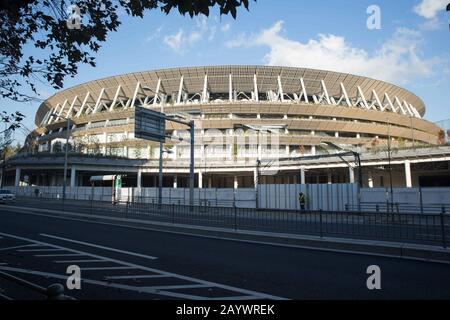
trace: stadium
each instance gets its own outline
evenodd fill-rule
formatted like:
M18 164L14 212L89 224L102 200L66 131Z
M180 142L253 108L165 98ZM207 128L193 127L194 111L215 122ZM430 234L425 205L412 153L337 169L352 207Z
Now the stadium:
M159 143L134 138L134 109L138 106L195 121L195 185L199 188L254 188L258 161L269 172L261 177L260 183L294 184L315 183L352 183L358 180L365 187L387 187L388 161L393 185L397 187L427 185L431 175L437 177L448 172L447 149L428 149L441 143L442 128L422 118L426 110L424 102L414 94L398 86L370 78L349 74L301 68L260 66L213 66L178 68L132 73L88 82L56 93L41 104L35 116L36 129L26 138L27 151L9 160L6 166L5 185L18 186L62 186L65 140L69 137L68 186L90 186L89 177L101 174L124 174L124 187L157 187ZM168 121L166 125L167 140L164 145L164 187L179 188L188 186L190 148L187 127ZM362 175L355 178L355 162L337 157L321 157L349 150L361 154Z

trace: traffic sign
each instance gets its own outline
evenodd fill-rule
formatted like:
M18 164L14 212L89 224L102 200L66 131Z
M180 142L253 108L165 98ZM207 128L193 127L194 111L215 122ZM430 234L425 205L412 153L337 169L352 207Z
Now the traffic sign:
M166 118L164 114L159 112L154 111L146 108L140 107L135 107L135 118L134 133L136 138L144 139L164 143L166 138L165 129L165 124Z

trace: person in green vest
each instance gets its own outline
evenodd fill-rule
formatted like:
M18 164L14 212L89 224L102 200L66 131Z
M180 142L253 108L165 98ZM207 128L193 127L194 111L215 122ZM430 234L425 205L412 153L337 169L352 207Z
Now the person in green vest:
M301 210L305 210L306 204L306 195L302 192L300 192L299 195L299 201Z

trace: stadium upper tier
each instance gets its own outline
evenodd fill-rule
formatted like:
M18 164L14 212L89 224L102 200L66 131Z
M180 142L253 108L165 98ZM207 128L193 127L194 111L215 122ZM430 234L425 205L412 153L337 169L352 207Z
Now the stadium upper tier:
M88 82L59 92L42 103L36 114L35 121L38 135L53 133L62 126L63 118L72 118L74 126L98 131L97 121L114 121L128 130L133 116L131 110L136 106L143 106L171 113L182 112L197 113L197 117L202 123L202 129L232 129L243 125L251 127L273 125L285 125L291 136L309 136L301 144L316 145L326 138L336 138L340 142L356 145L365 138L365 143L374 138L390 136L406 140L436 144L439 131L438 126L421 119L425 112L425 106L422 100L412 93L395 85L365 77L342 73L301 68L260 66L213 66L178 68L131 73ZM288 145L299 144L298 140L284 142ZM168 130L178 128L169 125Z

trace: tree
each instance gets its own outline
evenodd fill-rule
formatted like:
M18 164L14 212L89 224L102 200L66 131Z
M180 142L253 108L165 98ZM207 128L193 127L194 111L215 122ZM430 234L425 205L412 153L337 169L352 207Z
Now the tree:
M106 40L109 33L116 31L120 23L118 11L123 10L130 16L143 18L145 13L150 10L159 9L168 14L175 8L182 16L187 14L191 17L201 14L208 16L212 7L218 7L220 14L230 14L236 19L237 8L243 6L248 10L250 0L1 0L0 5L0 96L17 101L29 101L36 98L27 94L21 89L24 83L36 94L35 81L47 82L56 89L62 88L64 79L68 76L75 77L79 64L88 64L95 66L95 54ZM33 46L40 56L24 55L24 46Z
M0 142L1 158L4 162L7 157L8 148L13 149L9 147L13 141L11 138L11 133L17 129L21 126L21 122L25 116L19 112L17 112L10 114L4 111L0 111L0 117L5 127L0 129Z
M5 111L1 111L0 113L0 117L5 126L4 128L0 128L0 134L6 135L11 132L17 129L21 126L21 122L24 118L25 117L22 113L18 112L13 113L9 114Z

